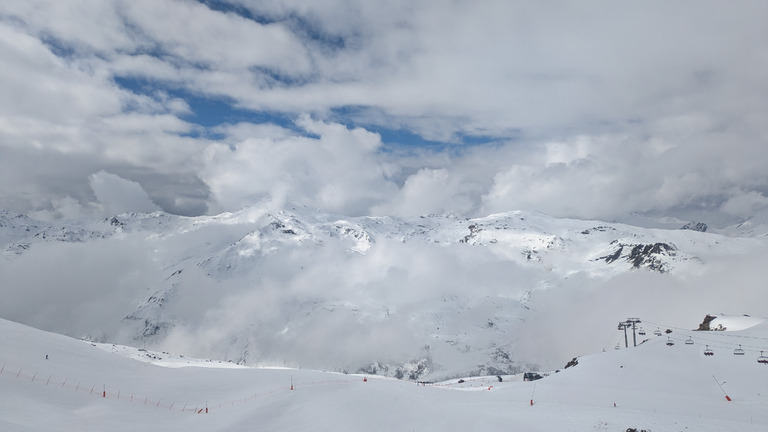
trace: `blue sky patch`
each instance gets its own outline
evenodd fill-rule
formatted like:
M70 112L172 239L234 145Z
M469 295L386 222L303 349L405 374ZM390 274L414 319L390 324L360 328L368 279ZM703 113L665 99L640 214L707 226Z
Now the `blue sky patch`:
M243 122L258 124L271 123L288 129L297 130L293 120L294 116L289 114L266 111L257 111L237 108L233 101L223 97L209 97L193 93L184 89L167 87L147 79L127 77L115 77L114 81L121 87L134 93L146 95L152 97L157 92L162 91L172 97L183 99L189 106L192 113L179 115L181 119L201 126L207 129L224 124L235 124Z

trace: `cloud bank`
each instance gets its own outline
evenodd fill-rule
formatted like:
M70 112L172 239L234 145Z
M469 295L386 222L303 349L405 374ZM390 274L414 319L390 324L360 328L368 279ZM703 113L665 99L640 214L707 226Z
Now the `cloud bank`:
M514 209L537 210L557 216L619 220L636 213L704 220L714 225L743 220L768 209L768 148L765 144L768 86L763 76L768 64L764 52L766 4L755 0L730 4L687 2L647 2L635 4L499 1L414 2L278 1L68 1L9 1L0 6L0 156L0 207L48 218L107 214L125 207L105 204L96 179L108 172L140 187L147 195L134 203L136 188L115 189L114 201L188 216L235 210L258 199L293 200L341 213L410 215L453 211L473 216Z

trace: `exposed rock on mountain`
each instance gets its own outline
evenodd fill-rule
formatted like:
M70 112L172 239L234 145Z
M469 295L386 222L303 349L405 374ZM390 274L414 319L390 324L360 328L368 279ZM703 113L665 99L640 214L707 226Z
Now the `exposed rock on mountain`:
M664 273L670 270L669 258L677 256L677 249L674 245L660 242L649 244L627 244L617 241L613 241L614 252L608 255L599 257L598 260L603 260L609 264L621 259L631 264L633 269L646 268L653 271Z
M695 222L694 221L687 223L681 227L681 229L686 230L690 230L702 232L706 232L708 228L707 224L700 222Z

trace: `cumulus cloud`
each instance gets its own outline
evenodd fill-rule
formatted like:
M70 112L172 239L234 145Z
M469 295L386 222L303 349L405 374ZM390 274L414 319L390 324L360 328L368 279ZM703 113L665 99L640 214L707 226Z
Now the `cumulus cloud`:
M422 168L416 173L408 177L402 187L389 203L372 208L373 214L386 214L398 216L410 216L418 214L439 214L452 211L465 214L473 210L474 204L472 194L471 184L463 183L460 175L453 174L444 168L440 169Z
M74 219L86 217L89 217L97 213L97 209L85 207L77 200L69 196L67 196L61 199L55 199L51 201L52 209L43 210L31 213L31 216L38 219L48 221L60 219Z
M198 68L202 64L216 68L217 72L244 71L251 67L260 67L291 75L309 71L309 57L299 38L279 24L261 24L231 13L217 13L201 3L172 1L135 1L122 3L122 11L127 22L140 28L147 39L160 44L160 48L177 60ZM243 50L243 43L248 43L248 49Z
M95 203L88 176L102 170L140 183L152 201L171 212L188 215L232 210L263 198L298 201L337 212L407 214L454 211L473 215L515 209L535 209L559 216L619 219L632 212L705 216L715 211L723 224L744 217L754 194L766 196L768 148L765 144L766 88L762 73L768 66L757 41L766 39L762 2L696 7L687 3L620 6L604 1L599 6L531 4L523 1L421 2L271 1L200 2L171 0L148 1L56 2L39 0L5 2L0 8L0 53L6 61L0 75L0 141L3 168L2 207L65 217L61 200L74 199L86 211ZM208 112L200 104L236 113L214 126L198 118ZM441 142L439 146L414 148L408 139L387 138L387 130ZM52 166L44 180L29 176L32 166Z
M149 212L156 211L160 209L148 196L139 183L124 179L116 175L102 171L92 174L89 178L91 187L98 201L108 214L115 214L132 211Z
M282 129L268 130L277 134L213 145L208 148L205 169L201 176L210 188L218 209L239 208L265 198L275 199L279 202L295 201L336 212L354 214L364 213L368 207L396 188L389 179L388 170L395 169L378 160L376 155L381 145L380 137L363 129L351 129L336 123L326 123L304 117L296 123L313 136L307 136Z
M39 127L44 124L65 126L68 122L94 118L95 116L115 114L120 111L120 94L104 87L103 77L96 77L56 56L41 40L9 25L0 25L0 53L9 61L8 66L1 71L3 100L0 104L0 110L2 114L4 134L22 132L27 122L37 122ZM24 144L23 142L5 144ZM18 122L10 122L14 118Z

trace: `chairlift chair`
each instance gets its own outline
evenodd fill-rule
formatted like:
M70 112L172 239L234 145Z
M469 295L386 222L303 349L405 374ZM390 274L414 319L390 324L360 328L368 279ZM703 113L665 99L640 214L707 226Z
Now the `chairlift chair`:
M616 346L615 345L615 350L619 350L620 349L620 345L618 342Z
M707 344L706 347L704 351L704 355L707 356L712 356L714 355L714 351L709 348Z
M654 335L659 336L663 335L662 334L661 330L659 329L661 328L658 328L654 331Z
M685 340L685 344L688 345L693 345L694 343L694 342L690 336L689 337L689 338Z
M645 330L641 327L638 332L639 335L641 336L645 336L646 334Z
M763 354L763 350L762 352L761 350L760 355L757 360L758 363L764 364L768 364L768 357Z
M745 353L745 352L741 347L741 345L739 345L739 348L735 349L733 353L735 355L744 355Z
M666 343L667 346L672 346L674 345L674 341L670 338L668 336L668 339Z

